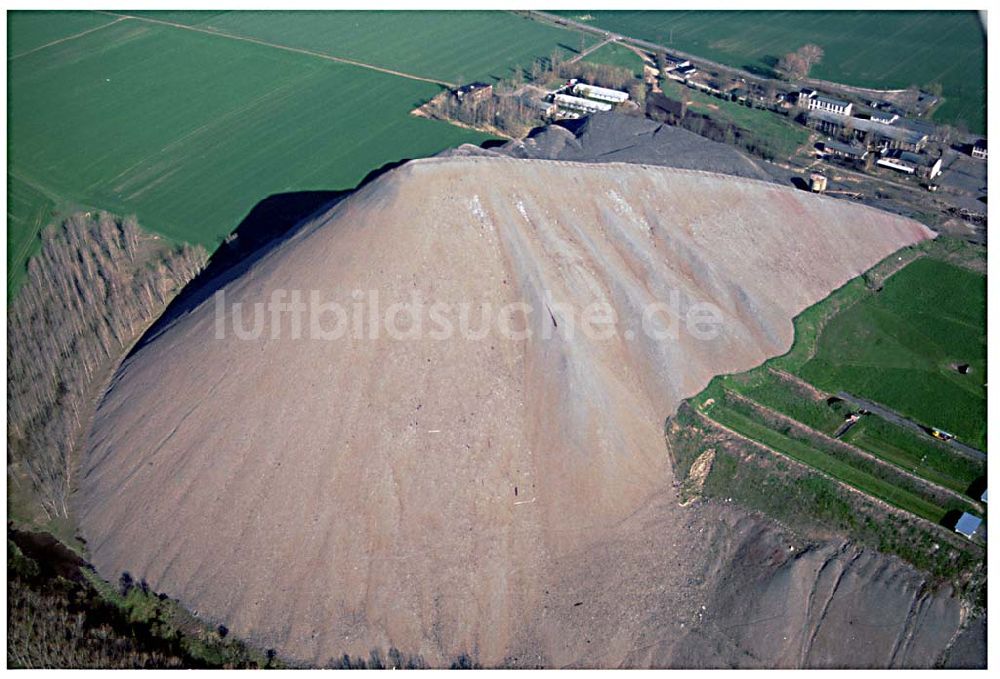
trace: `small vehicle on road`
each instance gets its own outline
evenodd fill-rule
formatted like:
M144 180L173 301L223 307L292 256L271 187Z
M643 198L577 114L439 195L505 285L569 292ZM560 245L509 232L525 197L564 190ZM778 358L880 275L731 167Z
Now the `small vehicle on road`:
M931 436L940 440L944 441L948 441L954 439L955 437L953 434L937 428L932 428L930 431Z

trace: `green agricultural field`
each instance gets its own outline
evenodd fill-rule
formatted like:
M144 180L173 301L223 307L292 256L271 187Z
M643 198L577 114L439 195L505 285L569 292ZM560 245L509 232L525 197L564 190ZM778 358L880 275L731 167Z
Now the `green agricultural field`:
M567 17L629 36L659 43L714 61L760 73L769 73L779 57L807 43L819 44L826 52L824 60L810 73L814 77L863 87L891 89L941 84L945 101L935 114L937 121L953 123L964 121L972 131L985 132L986 66L985 35L975 11L872 12L850 11L790 11L774 12L752 11L596 11L559 11Z
M913 262L889 279L881 292L869 296L832 318L819 336L815 354L796 371L803 379L828 392L846 391L881 403L926 425L944 428L975 447L985 450L986 420L985 276L929 257ZM958 362L972 365L971 373L963 376L951 367Z
M8 41L8 59L15 60L32 51L59 40L63 40L87 31L93 30L113 22L116 18L94 12L82 11L60 12L55 20L51 12L37 11L12 11L7 13Z
M876 505L857 501L846 486L948 528L961 511L982 512L977 500L985 484L986 463L964 457L952 448L868 414L842 437L849 447L794 426L773 413L780 413L828 435L841 423L848 408L843 402L829 406L806 385L775 371L793 372L826 394L844 389L885 403L920 420L918 412L959 433L970 427L968 441L981 446L985 428L985 281L983 275L944 260L977 265L984 249L942 237L891 256L795 318L795 342L789 352L745 373L717 377L701 392L687 401L665 427L669 448L679 478L689 477L692 461L710 449L715 451L714 464L700 491L704 496L733 500L804 530L835 530L950 579L971 570L982 558L973 551L941 551L941 536L921 522L888 514ZM707 435L690 409L813 470L798 470L786 461L710 428ZM961 375L950 367L959 360L974 366L971 375Z
M44 189L32 185L8 171L7 193L8 205L7 211L8 237L7 241L8 295L12 284L16 285L23 274L25 265L30 257L34 255L40 247L40 241L36 236L48 224L58 216L57 205L62 199L49 193Z
M828 405L825 400L816 400L780 380L765 368L759 368L742 376L722 378L725 388L735 391L758 403L789 417L827 435L832 435L843 423L850 409L839 402L836 407Z
M595 42L597 37L552 26L506 12L393 11L289 12L240 11L217 13L188 12L140 13L144 17L175 22L292 47L320 52L442 81L456 83L478 80L492 80L510 77L516 67L527 69L535 58L547 58L557 49L566 57Z
M37 249L39 230L65 212L83 207L137 215L142 225L170 239L203 244L213 249L260 200L279 192L352 189L366 174L390 162L429 155L465 142L481 143L486 135L409 115L411 110L440 91L440 85L337 62L314 55L183 27L196 24L286 46L360 60L434 80L457 80L509 75L511 68L560 49L568 53L578 48L578 34L504 13L287 13L174 12L154 16L177 26L97 13L13 13L8 14L11 50L9 56L8 288L16 290L28 258Z
M643 77L643 59L634 51L617 43L612 43L603 46L583 58L584 62L609 65L621 68L627 68L637 77Z

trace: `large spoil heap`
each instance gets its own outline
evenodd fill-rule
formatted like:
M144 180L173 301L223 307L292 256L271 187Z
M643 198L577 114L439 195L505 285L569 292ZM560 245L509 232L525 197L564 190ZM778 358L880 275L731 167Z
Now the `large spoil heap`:
M393 647L441 665L464 653L484 664L607 665L692 663L683 623L709 599L707 576L722 571L746 527L710 538L690 512L677 506L662 435L664 418L717 374L745 370L791 346L794 315L889 254L932 235L924 226L893 215L769 183L673 168L455 156L411 162L369 184L219 285L226 303L219 306L210 281L201 304L171 320L124 362L98 410L82 465L76 507L93 561L109 580L125 570L237 633L306 663ZM472 330L478 328L481 308L526 303L531 332L469 336L455 320L453 333L390 333L350 333L334 341L265 314L259 336L240 339L232 325L237 312L251 329L251 309L279 290L340 304L349 314L376 294L383 314L396 301L470 305ZM680 324L676 337L652 338L641 318L658 302L660 330L699 304L711 304L722 320L713 338ZM586 336L568 317L595 303L607 303L619 321L613 338ZM748 663L739 651L715 639L709 662ZM909 575L888 579L903 620L915 594L896 591ZM778 649L772 662L810 662ZM849 648L823 655L850 661Z

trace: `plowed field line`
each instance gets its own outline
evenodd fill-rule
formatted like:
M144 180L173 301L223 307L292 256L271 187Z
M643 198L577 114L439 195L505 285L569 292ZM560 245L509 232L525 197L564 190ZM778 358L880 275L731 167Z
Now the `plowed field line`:
M110 22L63 38L49 42L34 48L10 57L7 59L10 61L26 56L49 47L81 37L123 21L126 17L120 17Z
M298 48L266 41L246 36L242 36L204 27L192 26L164 20L105 11L101 12L122 19L130 19L143 22L167 26L180 29L259 45L314 57L338 63L346 64L408 79L449 87L455 87L454 83L416 75L363 62L303 48Z

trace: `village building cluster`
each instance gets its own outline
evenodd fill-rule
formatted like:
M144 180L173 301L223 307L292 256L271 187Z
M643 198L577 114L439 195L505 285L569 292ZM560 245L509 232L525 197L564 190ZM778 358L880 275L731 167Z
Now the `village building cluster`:
M862 171L883 168L923 180L932 191L935 185L928 183L942 173L943 155L941 145L934 143L939 129L932 123L908 117L891 103L876 101L851 101L829 95L812 88L783 91L777 81L755 82L736 77L724 81L717 76L699 71L691 62L672 55L666 55L667 66L663 75L690 88L718 98L768 110L791 117L827 137L815 147L818 157L824 160L851 165ZM675 122L684 117L686 104L663 95L648 97L648 106L658 119ZM987 159L986 140L981 139L964 147L966 153L975 159Z
M629 99L629 93L612 89L600 87L579 82L575 79L571 79L561 87L548 93L545 100L555 105L556 109L551 111L550 115L554 118L576 118L586 114L611 111L614 107L623 103Z
M656 77L671 80L709 95L789 117L823 135L825 139L816 144L815 153L821 160L848 165L863 171L886 170L915 177L932 191L937 187L931 182L942 173L944 144L938 134L937 125L914 118L887 101L850 100L830 95L811 88L791 89L777 80L731 77L727 80L718 73L700 69L687 58L666 52L655 55ZM553 89L532 88L518 97L519 104L543 121L557 121L610 111L631 101L629 92L598 86L572 78ZM645 115L673 124L681 124L688 112L688 98L673 99L657 86L654 85L645 95ZM458 102L487 100L494 96L492 85L476 81L452 91ZM987 156L986 139L964 145L964 152L973 158L985 160Z

